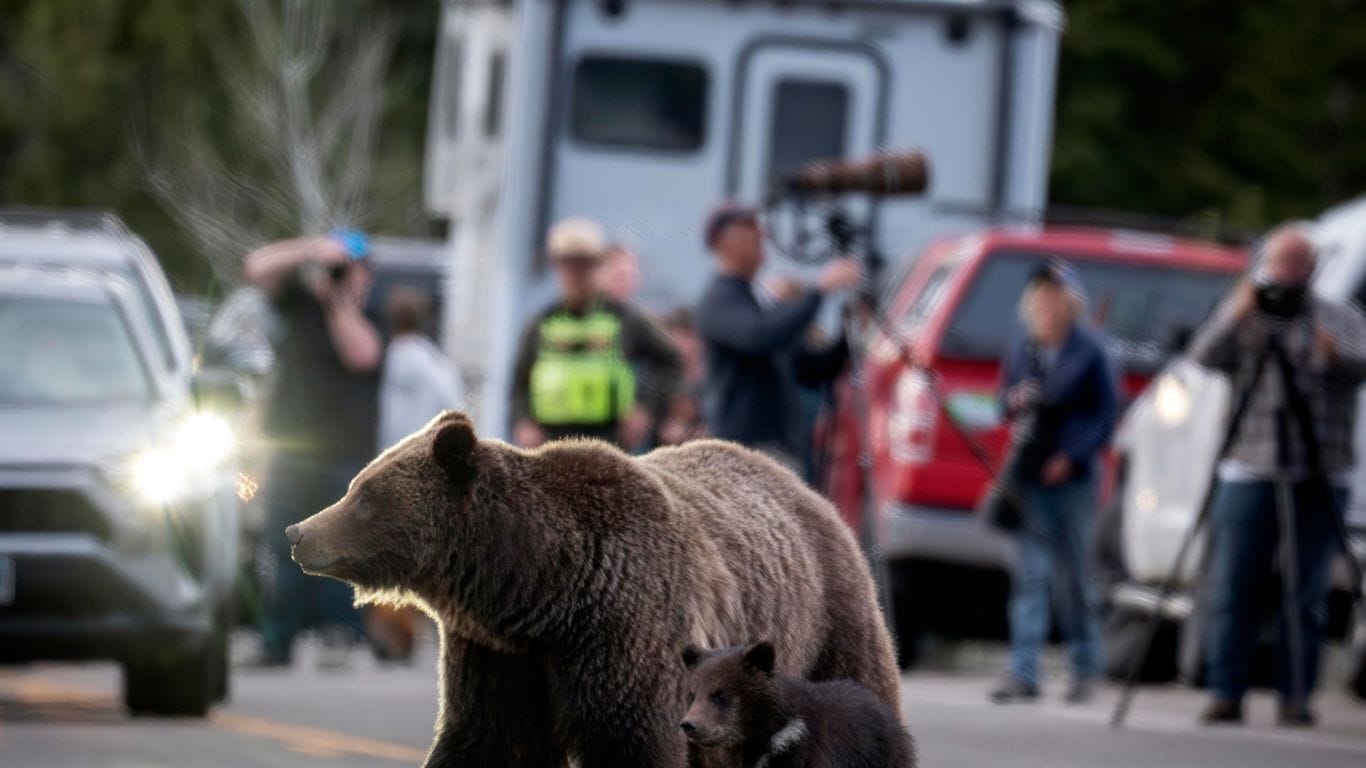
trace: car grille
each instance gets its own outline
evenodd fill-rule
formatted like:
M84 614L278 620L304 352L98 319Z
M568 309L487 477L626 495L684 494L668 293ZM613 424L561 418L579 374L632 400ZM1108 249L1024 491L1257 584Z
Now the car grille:
M87 533L107 542L112 532L108 522L84 495L74 491L37 489L0 489L0 533Z

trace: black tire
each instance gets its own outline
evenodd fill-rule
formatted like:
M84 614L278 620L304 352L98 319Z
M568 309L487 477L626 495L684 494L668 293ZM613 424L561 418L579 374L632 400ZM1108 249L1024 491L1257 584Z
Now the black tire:
M218 679L217 660L213 642L207 642L201 649L167 659L153 657L125 662L123 668L125 705L132 716L205 717L213 702ZM225 656L220 666L227 666Z
M892 608L892 631L898 666L901 670L911 670L920 661L925 631L921 615L925 606L917 604L914 596L911 569L907 563L888 563L887 581L890 593L887 598Z
M210 640L210 651L211 697L213 703L225 702L230 696L230 639L235 620L234 597L225 597L216 613L216 625Z
M1116 682L1126 682L1135 662L1143 651L1142 645L1146 637L1151 617L1148 613L1117 608L1108 611L1103 624L1103 643L1105 650L1105 670L1107 677ZM1167 683L1178 678L1179 626L1173 622L1162 619L1140 664L1138 681L1144 683Z

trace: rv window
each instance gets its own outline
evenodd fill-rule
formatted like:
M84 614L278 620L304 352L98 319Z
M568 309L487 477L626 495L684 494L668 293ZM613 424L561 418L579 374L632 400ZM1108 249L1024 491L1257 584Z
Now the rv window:
M495 137L499 134L501 127L503 96L505 78L506 56L505 52L500 51L495 54L490 63L488 90L484 120L484 128L486 136Z
M708 79L707 71L698 64L636 58L590 56L580 60L575 73L570 115L570 129L572 137L584 143L632 148L683 152L699 149L704 142Z
M442 117L443 123L443 132L447 140L455 140L459 137L460 114L460 95L462 88L464 51L460 38L451 38L448 46L444 49L443 83L445 90L445 103L446 109Z
M774 88L769 130L770 155L768 168L770 181L797 170L812 160L842 157L846 154L846 130L849 93L847 86L837 82L785 79Z

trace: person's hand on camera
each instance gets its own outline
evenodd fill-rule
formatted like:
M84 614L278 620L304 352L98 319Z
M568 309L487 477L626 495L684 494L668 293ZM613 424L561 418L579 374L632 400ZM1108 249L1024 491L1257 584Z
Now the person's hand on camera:
M799 297L803 291L802 285L795 280L787 277L774 277L765 281L763 286L779 303L791 301Z
M515 424L513 433L514 441L518 447L525 449L534 449L544 444L547 439L547 435L539 425L528 419L522 419Z
M313 261L324 267L343 265L349 262L350 256L346 248L340 241L329 235L320 235L312 238L311 245Z
M840 258L827 265L822 272L817 280L817 288L824 294L834 293L857 285L862 280L862 271L857 261L850 258Z
M1012 412L1019 412L1031 408L1037 401L1042 393L1038 382L1031 379L1020 382L1015 385L1007 392L1006 399L1007 405Z
M1041 479L1045 487L1051 487L1063 484L1073 475L1073 461L1067 454L1059 453L1050 458L1043 466Z

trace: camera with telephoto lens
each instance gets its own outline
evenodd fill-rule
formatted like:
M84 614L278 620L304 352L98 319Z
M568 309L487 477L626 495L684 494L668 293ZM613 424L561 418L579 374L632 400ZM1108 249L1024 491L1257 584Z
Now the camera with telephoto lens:
M1308 309L1308 286L1289 286L1281 284L1271 283L1256 287L1257 307L1260 312L1274 317L1286 319L1297 317Z

